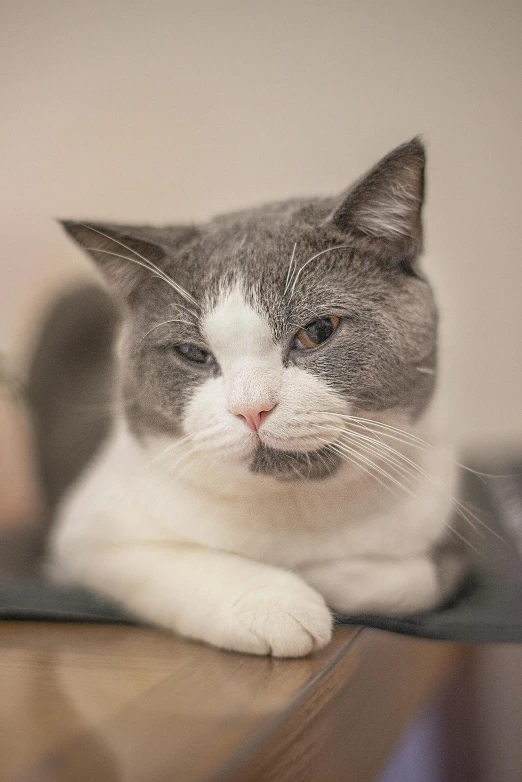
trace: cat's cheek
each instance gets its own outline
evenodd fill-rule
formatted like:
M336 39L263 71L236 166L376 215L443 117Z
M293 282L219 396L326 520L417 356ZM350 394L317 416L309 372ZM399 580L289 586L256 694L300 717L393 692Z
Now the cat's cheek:
M340 394L332 389L325 380L312 372L295 365L292 365L284 369L280 403L292 413L301 412L318 412L339 413L346 412L347 404L346 399Z

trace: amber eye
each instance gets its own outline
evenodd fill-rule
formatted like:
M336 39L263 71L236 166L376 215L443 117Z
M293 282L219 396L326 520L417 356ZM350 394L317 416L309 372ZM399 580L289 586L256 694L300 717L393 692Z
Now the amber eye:
M214 358L211 353L193 344L185 343L175 346L175 348L179 354L180 353L183 358L194 363L203 364L210 364L214 363Z
M328 317L317 319L298 331L292 344L292 348L300 350L304 350L314 348L327 340L339 326L340 318L335 316Z

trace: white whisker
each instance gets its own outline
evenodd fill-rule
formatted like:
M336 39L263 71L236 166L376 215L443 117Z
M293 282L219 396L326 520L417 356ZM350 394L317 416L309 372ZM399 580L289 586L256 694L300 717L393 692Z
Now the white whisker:
M283 294L284 296L286 293L292 276L294 265L294 261L297 244L297 241L294 245L289 265L285 282L285 286Z
M355 465L374 480L382 486L401 502L403 498L401 495L394 491L390 485L373 473L377 471L384 475L388 480L392 480L389 474L379 468L372 462L365 457L361 456L360 452L350 448L346 445L337 441L334 443L329 443L326 447L333 450L350 463ZM366 464L370 465L371 469L364 466Z
M141 259L141 263L133 259L104 250L97 248L85 248L93 252L101 252L113 255L137 264L153 272L162 279L184 298L192 304L199 308L199 304L193 296L151 261L143 256L131 247L98 229L84 223L77 223L80 225L119 245L136 256Z
M180 302L173 302L169 304L169 307L175 307L184 310L186 314L192 318L197 321L198 319L198 314L191 309L191 308Z
M149 463L150 465L161 462L166 460L166 457L170 456L175 451L193 438L193 434L188 434L165 447L160 453L155 454Z
M188 443L194 446L194 450L199 449L207 443L221 428L220 424L216 424L197 432L190 433L176 440L164 448L160 453L155 455L151 461L151 464L162 461L170 468L172 468L172 463L166 461L166 457Z
M486 530L505 543L506 541L492 529L478 516L470 510L459 500L449 493L418 464L399 451L395 449L388 444L349 429L316 425L323 429L329 429L340 432L345 437L349 437L353 441L365 444L367 450L377 456L390 466L403 475L411 477L418 476L427 481L447 499L457 514L478 532L479 531L474 521Z
M349 245L340 245L338 246L333 246L329 248L319 252L314 255L305 262L295 274L292 282L290 295L289 300L291 300L294 294L297 282L304 269L313 261L325 254L326 254L335 250L344 249L349 249Z
M385 471L378 467L375 463L363 456L359 452L345 444L336 446L342 450L346 449L351 456L361 460L370 465L386 478L391 481L409 495L423 503L425 507L430 508L429 503L416 493L407 487L400 481L395 478ZM483 555L480 551L448 522L444 523L448 530L454 534L464 543L478 554ZM396 497L400 498L391 488L374 475L372 477L391 492Z
M148 335L158 328L165 325L175 323L180 323L188 325L197 328L197 326L193 322L181 319L169 319L171 320L164 321L154 326L146 332L144 336L141 338L140 343L143 342Z
M368 432L373 429L386 430L378 432L374 431L371 433L393 439L416 448L428 450L435 452L448 461L466 471L481 478L496 478L501 476L477 471L462 463L457 461L444 452L444 450L408 431L400 428L371 419L346 414L342 414L334 412L328 412L327 414L343 419L354 425L358 425L363 429L367 428L361 424L368 424ZM408 439L402 439L389 434L388 431L399 434ZM352 399L353 402L358 402L359 400Z
M391 431L395 433L403 435L416 442L429 448L435 448L435 446L427 441L408 431L376 420L347 414L342 414L334 412L327 414L352 422L359 422L363 424L369 424L376 427Z
M404 491L411 493L411 490L402 483L394 476L392 475L366 456L359 450L351 448L345 442L337 441L340 448L349 448L351 452L356 454L358 458L364 460L382 475ZM366 451L371 454L370 448ZM377 456L379 454L373 454Z
M414 461L410 459L404 454L385 443L364 436L359 433L350 432L354 437L368 441L379 447L380 451L384 449L388 452L387 458L391 458L396 465L400 464L394 456L405 462L413 470L423 478L428 481L448 499L455 511L465 520L478 532L478 530L472 519L500 540L505 543L507 542L492 529L479 517L471 511L467 509L459 500L446 492L440 484L436 481ZM406 469L404 466L400 468Z

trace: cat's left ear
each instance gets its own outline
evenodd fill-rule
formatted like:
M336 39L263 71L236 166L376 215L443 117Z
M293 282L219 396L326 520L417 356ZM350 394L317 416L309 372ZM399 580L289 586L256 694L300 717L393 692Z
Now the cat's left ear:
M393 254L397 253L414 258L422 248L422 229L421 214L424 196L425 149L419 138L414 139L398 147L385 157L350 189L329 219L339 230L352 235L360 235L378 241L386 250L386 244Z
M83 222L72 220L59 220L65 230L96 263L113 294L124 300L130 296L147 273L153 273L165 256L165 251L153 236L154 229L147 227L118 225L94 222Z
M106 281L111 292L122 302L128 302L140 286L141 282L152 274L157 277L166 277L162 268L169 253L193 238L196 230L193 226L176 226L166 227L123 225L62 220L61 224L66 231L96 263Z

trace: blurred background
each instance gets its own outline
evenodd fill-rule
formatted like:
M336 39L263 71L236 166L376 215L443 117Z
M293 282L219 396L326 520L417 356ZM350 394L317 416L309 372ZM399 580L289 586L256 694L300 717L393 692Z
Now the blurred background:
M51 295L74 278L91 274L89 266L53 221L54 217L97 218L109 221L171 222L204 219L216 213L273 199L339 192L394 146L420 133L428 145L428 195L425 215L427 267L436 285L442 312L445 375L448 381L450 422L456 438L464 444L522 441L521 291L522 115L522 7L519 0L484 0L428 3L403 0L372 2L201 2L133 2L2 0L0 15L1 174L2 278L0 289L0 348L15 369L22 372L35 325Z
M522 219L522 157L520 153L522 122L522 5L519 0L459 0L430 3L409 0L294 2L126 1L2 0L0 7L1 189L0 350L11 371L23 379L39 322L53 297L66 286L95 274L53 221L54 217L97 218L107 221L168 222L205 219L219 212L291 196L331 194L342 190L390 149L420 133L428 146L425 265L436 287L442 315L442 357L451 431L463 450L519 449L522 442ZM21 408L0 394L0 524L34 517L39 502L31 465L30 432ZM487 648L480 659L480 682L498 713L510 716L494 722L483 779L514 780L508 767L501 778L498 764L518 741L512 717L521 700L505 683L520 666L519 650ZM423 781L439 779L436 753L430 750L436 720L427 713L392 762L386 780L420 779L410 770L423 761Z

